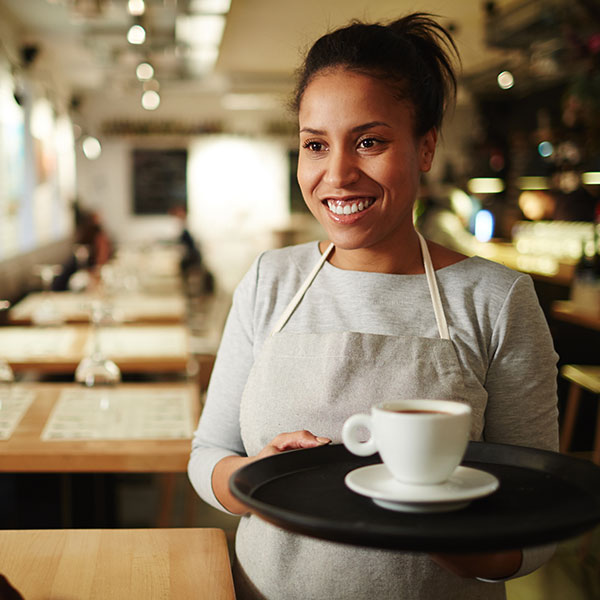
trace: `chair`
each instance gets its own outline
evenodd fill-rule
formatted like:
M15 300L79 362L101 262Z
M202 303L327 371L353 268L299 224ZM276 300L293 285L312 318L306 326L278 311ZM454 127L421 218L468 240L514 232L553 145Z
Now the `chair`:
M560 452L567 452L570 447L579 409L579 404L582 390L586 390L596 395L600 395L600 366L594 366L565 364L561 367L560 372L561 376L570 382L564 420L561 431L560 438ZM592 461L600 466L600 407L598 408Z

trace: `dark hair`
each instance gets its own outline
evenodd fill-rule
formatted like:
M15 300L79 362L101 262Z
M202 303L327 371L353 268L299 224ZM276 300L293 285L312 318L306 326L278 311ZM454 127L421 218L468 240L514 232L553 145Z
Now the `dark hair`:
M410 102L414 110L415 130L416 135L423 135L433 127L440 127L446 107L456 94L457 81L453 64L453 58L460 60L456 46L449 32L426 13L413 13L386 25L376 23L370 24L354 21L349 25L327 34L316 41L309 51L298 73L296 90L292 102L293 108L298 111L306 88L316 75L326 69L341 67L382 79L391 85L397 98Z

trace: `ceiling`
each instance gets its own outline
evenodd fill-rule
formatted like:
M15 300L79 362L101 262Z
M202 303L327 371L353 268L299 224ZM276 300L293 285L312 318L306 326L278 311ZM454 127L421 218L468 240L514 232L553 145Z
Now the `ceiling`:
M321 34L354 18L386 21L411 11L426 11L438 15L441 22L453 31L462 58L464 75L474 80L483 72L491 82L499 68L519 60L519 52L513 48L493 48L486 43L485 5L491 3L475 0L232 0L228 14L217 61L212 72L198 74L174 36L176 17L189 11L192 0L146 0L146 13L139 20L148 31L146 43L135 47L126 41L126 32L136 19L127 13L127 0L0 0L0 8L14 19L22 46L35 46L39 51L30 66L51 82L58 79L77 97L100 96L106 100L120 95L122 104L126 101L139 103L138 97L130 92L140 86L135 76L135 67L142 59L152 62L162 95L222 98L226 94L259 94L264 108L268 107L268 94L288 94L293 84L293 74L307 46ZM545 4L556 4L557 0L499 0L494 3L498 10L523 5L535 8Z

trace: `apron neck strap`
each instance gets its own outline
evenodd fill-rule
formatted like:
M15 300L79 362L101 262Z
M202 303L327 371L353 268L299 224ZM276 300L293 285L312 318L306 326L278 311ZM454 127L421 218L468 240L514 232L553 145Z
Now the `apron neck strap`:
M434 270L427 244L421 233L417 232L420 244L427 281L432 301L439 334L441 339L449 339L449 333ZM334 247L332 242L322 255L319 260L276 323L271 332L271 336L280 331L285 325L331 253Z
M334 243L331 243L322 255L317 263L284 311L276 323L270 335L277 333L282 329L289 319L306 292L312 283L314 279L328 258L334 247Z
M433 305L438 331L441 339L449 339L449 333L438 286L433 265L426 241L420 233L416 232L418 236L420 244L427 281Z

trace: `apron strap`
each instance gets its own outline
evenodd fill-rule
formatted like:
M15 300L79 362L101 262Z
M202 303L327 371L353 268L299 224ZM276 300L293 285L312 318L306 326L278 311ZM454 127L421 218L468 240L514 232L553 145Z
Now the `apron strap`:
M418 232L417 233L421 248L427 281L432 301L439 334L441 339L450 339L447 323L436 278L434 269L429 251L424 237Z
M439 334L441 339L450 339L447 323L438 287L434 269L426 242L421 234L417 232L421 248L425 272L432 302ZM270 334L271 336L280 331L285 325L324 264L335 246L332 242L322 255L319 260L276 323Z
M334 247L334 243L331 243L322 255L320 259L317 263L280 317L270 334L271 336L280 331L289 319L309 287L329 256Z

